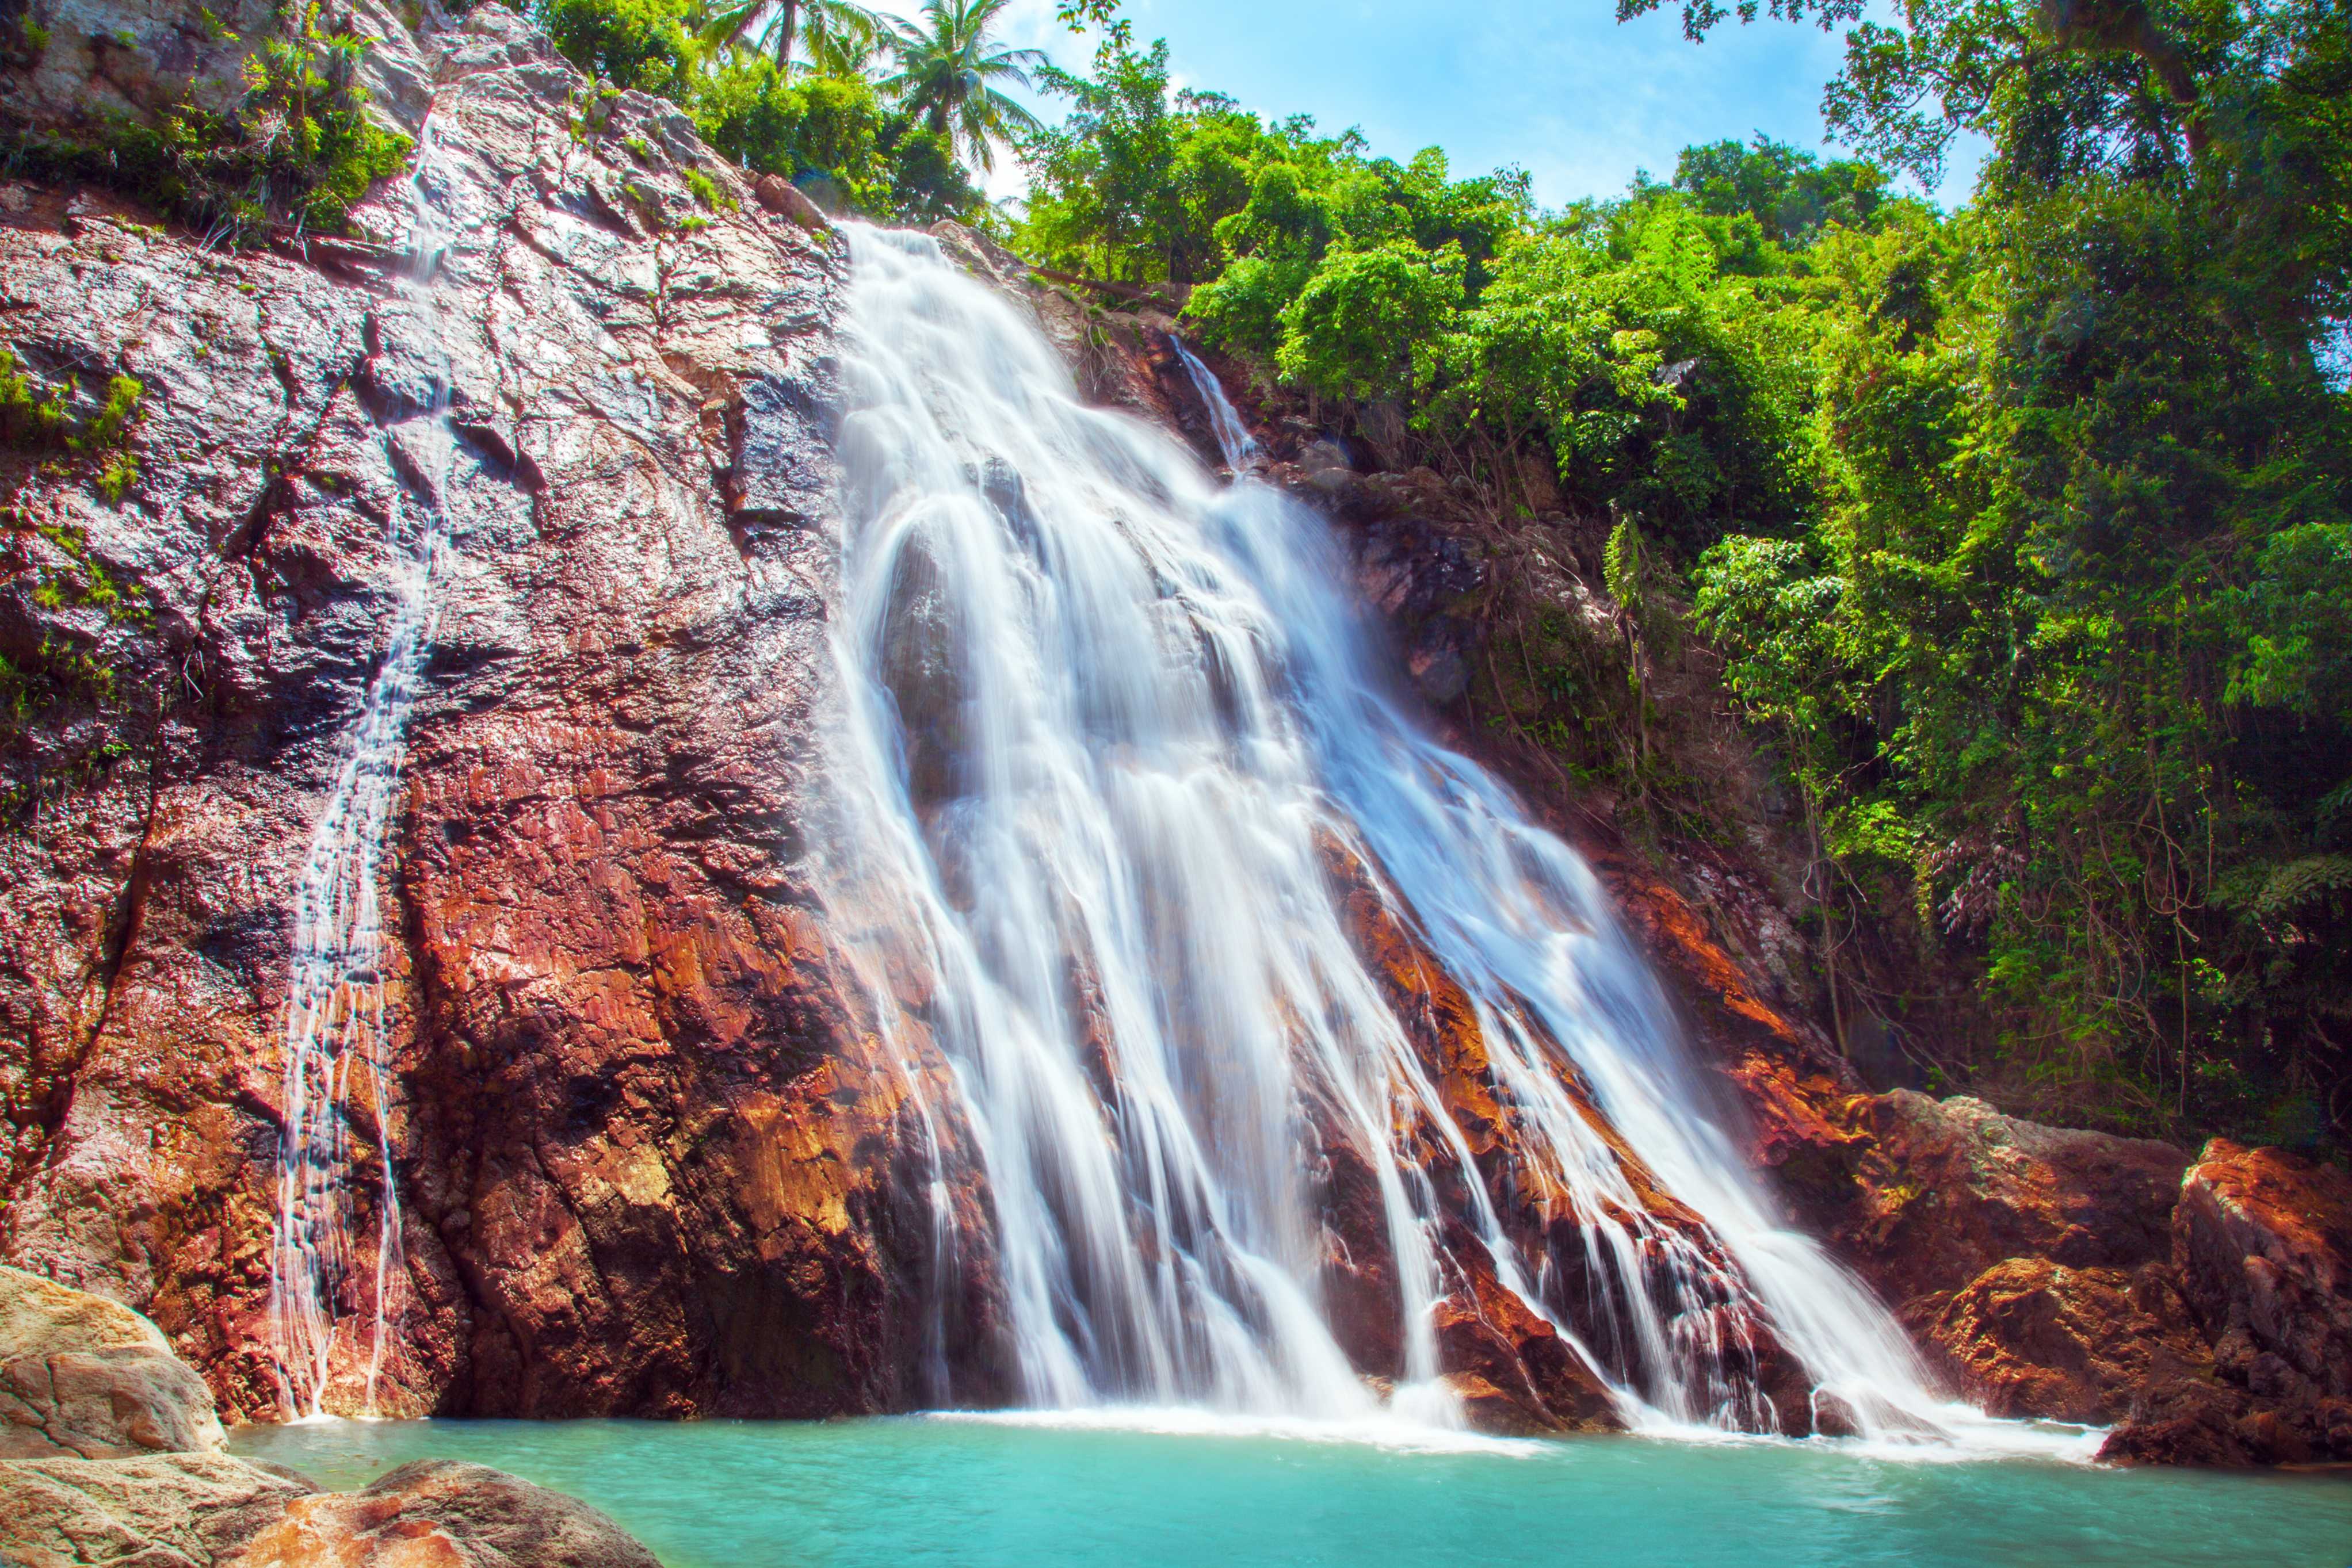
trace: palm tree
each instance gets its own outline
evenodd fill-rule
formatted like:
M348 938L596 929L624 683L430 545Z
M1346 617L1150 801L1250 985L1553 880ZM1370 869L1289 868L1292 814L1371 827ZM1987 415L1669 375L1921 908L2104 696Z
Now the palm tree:
M1047 64L1045 55L1033 48L992 48L988 32L1012 0L927 0L921 24L898 22L886 40L897 57L898 70L879 85L902 110L921 119L931 131L963 146L980 169L992 169L992 141L1041 128L1034 115L1000 91L995 83L1031 86L1029 72Z
M789 72L796 41L804 41L811 63L824 70L853 69L872 53L886 33L887 25L875 13L848 0L738 0L732 5L722 0L696 30L703 45L714 50L740 48L747 40L762 52L772 49L779 68Z

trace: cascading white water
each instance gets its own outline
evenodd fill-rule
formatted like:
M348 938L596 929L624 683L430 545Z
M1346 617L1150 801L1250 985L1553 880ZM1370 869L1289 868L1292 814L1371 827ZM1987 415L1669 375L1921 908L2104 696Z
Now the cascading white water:
M1171 334L1170 340L1191 382L1210 414L1213 433L1226 469L1237 478L1254 464L1259 454L1257 443L1224 393L1219 381L1181 339Z
M374 1414L378 1383L397 1319L389 1291L403 1270L398 1187L390 1166L384 1057L393 1032L387 1010L379 873L409 717L419 693L435 632L438 581L450 539L440 499L455 440L447 421L450 380L446 364L429 377L422 405L384 434L403 443L405 464L422 477L392 492L388 529L399 559L398 597L383 658L344 739L344 758L316 829L295 894L293 946L284 1023L284 1111L273 1243L271 1314L281 1401L296 1419L320 1416L339 1367L339 1322L362 1316L370 1323L359 1414ZM404 298L436 350L434 276L444 250L445 232L428 186L434 138L430 120L421 129L411 182L410 274ZM378 1166L372 1269L357 1262L362 1240L351 1232L353 1150L349 1106L362 1090L376 1121Z
M925 1115L961 1133L932 1141L939 1195L962 1147L986 1186L992 1255L1025 1403L1199 1405L1232 1411L1350 1416L1375 1404L1335 1340L1319 1286L1326 1237L1309 1190L1318 1124L1349 1142L1373 1170L1401 1298L1403 1410L1443 1416L1432 1312L1449 1286L1444 1220L1468 1228L1499 1279L1577 1344L1638 1425L1770 1430L1775 1423L1741 1360L1759 1334L1775 1336L1868 1437L1998 1448L2053 1445L1937 1397L1886 1311L1810 1240L1779 1228L1729 1139L1707 1118L1662 994L1619 932L1591 872L1476 766L1434 744L1382 682L1321 520L1249 479L1223 486L1159 432L1077 402L1067 372L1030 321L919 235L855 227L843 359L844 601L835 644L850 712L829 758L841 811L817 852L828 909L914 1082L928 1045L945 1058L953 1089ZM1327 864L1350 859L1469 998L1490 1059L1491 1090L1516 1119L1516 1166L1493 1178L1575 1220L1567 1255L1514 1239L1492 1187L1349 932ZM1696 1235L1654 1218L1585 1104L1703 1225ZM1187 351L1235 473L1247 466L1246 430ZM1416 1126L1465 1179L1446 1200L1404 1143ZM945 1270L961 1245L943 1195L936 1205Z

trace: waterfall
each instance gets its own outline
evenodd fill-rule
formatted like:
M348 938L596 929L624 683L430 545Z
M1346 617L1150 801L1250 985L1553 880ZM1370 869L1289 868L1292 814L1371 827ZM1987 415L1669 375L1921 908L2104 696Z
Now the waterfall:
M448 531L440 499L455 440L447 423L450 380L446 363L430 376L418 410L384 431L388 458L416 476L393 491L388 532L399 554L398 598L381 662L343 740L342 760L312 838L294 895L292 955L284 1019L283 1113L271 1264L271 1322L281 1403L297 1419L321 1416L338 1364L339 1321L362 1314L369 1323L360 1413L373 1415L384 1357L398 1322L386 1291L403 1270L397 1182L391 1168L384 1061L393 1030L385 997L385 947L379 894L381 862L402 765L404 735L430 653ZM404 296L437 351L434 280L446 239L428 184L434 141L430 120L421 129L411 182L410 275ZM378 1167L372 1266L362 1269L356 1257L367 1241L352 1234L353 1162L351 1108L357 1098L375 1120Z
M1192 383L1209 413L1213 434L1227 471L1237 477L1253 465L1258 455L1258 444L1223 392L1217 379L1180 338L1171 333L1171 342Z
M1621 932L1591 871L1482 769L1424 734L1354 615L1326 524L1245 476L1248 435L1208 373L1185 351L1237 482L1223 484L1158 431L1077 402L1068 372L1029 319L917 235L855 227L842 358L843 601L834 643L849 713L827 740L837 812L814 848L827 909L886 1040L923 1092L942 1273L986 1257L1022 1403L1050 1407L1194 1405L1223 1411L1349 1417L1378 1407L1337 1336L1322 1282L1328 1239L1310 1188L1336 1140L1369 1166L1399 1301L1399 1410L1446 1418L1432 1317L1466 1261L1481 1261L1588 1360L1637 1427L1768 1431L1796 1423L1760 1394L1754 1354L1768 1335L1863 1435L1890 1440L2025 1446L2020 1430L1941 1399L1886 1310L1811 1240L1780 1228L1685 1061L1664 996ZM1355 867L1384 916L1410 934L1466 999L1486 1048L1485 1088L1516 1131L1501 1162L1481 1163L1350 926L1333 868ZM982 1237L960 1236L950 1196L966 1183L985 1193ZM1694 1219L1670 1224L1641 1195L1642 1170ZM1507 1214L1531 1200L1552 1224L1531 1233Z

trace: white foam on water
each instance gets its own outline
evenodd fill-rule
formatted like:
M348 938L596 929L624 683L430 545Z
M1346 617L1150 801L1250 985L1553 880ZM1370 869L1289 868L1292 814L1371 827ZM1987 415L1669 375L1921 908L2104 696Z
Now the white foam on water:
M926 1412L920 1419L1028 1429L1236 1439L1266 1439L1365 1447L1412 1454L1478 1454L1532 1458L1556 1450L1556 1446L1536 1439L1499 1437L1383 1415L1349 1419L1271 1414L1240 1415L1190 1406L1152 1406L1112 1405L1067 1409L963 1410Z

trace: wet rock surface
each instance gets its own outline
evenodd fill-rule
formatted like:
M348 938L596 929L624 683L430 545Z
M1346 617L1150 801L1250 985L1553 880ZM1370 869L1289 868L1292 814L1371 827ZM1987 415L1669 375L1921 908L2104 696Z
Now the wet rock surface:
M425 189L446 240L429 295L401 286L420 247L404 187L383 186L357 214L384 253L223 254L92 191L19 191L0 240L1 341L31 373L89 403L115 373L142 382L134 485L110 502L90 464L10 449L9 570L0 580L0 653L55 674L10 752L9 818L0 836L0 1024L6 1144L5 1255L143 1307L240 1416L277 1411L268 1315L291 892L406 584L424 508L448 521L431 658L407 735L388 866L387 1103L353 1106L358 1234L373 1233L387 1145L401 1199L400 1266L386 1292L400 1329L373 1393L388 1413L815 1415L898 1403L913 1336L892 1328L904 1284L885 1176L904 1087L862 1055L793 873L809 788L804 744L824 713L829 513L824 352L842 260L832 238L768 213L665 102L598 97L509 13L489 6L408 50L433 93ZM367 1402L368 1302L348 1297L331 1409ZM684 180L693 168L721 195L707 207ZM430 411L446 372L447 427Z
M396 184L359 209L367 240L226 255L99 192L0 184L0 348L86 418L121 375L143 388L120 488L94 458L7 447L0 653L33 676L34 717L10 735L0 845L0 1254L143 1308L235 1416L278 1414L268 1315L292 889L405 589L423 509L449 524L425 691L408 727L388 869L387 1099L353 1107L361 1232L383 1213L386 1156L400 1213L393 1346L371 1385L366 1301L350 1295L331 1407L415 1414L817 1416L915 1403L930 1216L902 1171L916 1091L868 1040L798 862L821 794L809 737L827 721L833 519L827 350L845 264L838 235L788 186L746 184L657 99L599 95L496 6L426 37L363 4L377 105L429 142L423 189L445 232L429 295L402 284L434 251ZM2206 1151L2036 1127L1969 1101L1872 1093L1811 1018L1805 948L1769 883L1729 852L1656 873L1609 833L1610 801L1521 768L1623 910L1800 1221L1891 1299L1954 1385L2007 1413L2122 1423L2109 1451L2149 1461L2254 1463L2352 1456L2345 1179L2269 1151ZM206 1563L267 1537L274 1561L374 1561L429 1539L463 1562L637 1562L571 1511L442 1469L341 1499L215 1455L16 1465L49 1539ZM1370 416L1352 445L1301 423L1264 431L1268 478L1334 516L1363 594L1416 693L1475 754L1498 743L1450 716L1490 648L1476 619L1500 559L1467 540L1456 483L1397 463ZM940 245L1030 310L1092 400L1167 425L1213 460L1214 432L1167 339L1167 310L1041 280L986 237L942 225ZM1474 1267L1451 1281L1434 1330L1453 1390L1483 1426L1542 1432L1613 1426L1607 1393L1552 1326ZM203 1419L140 1413L176 1387L141 1334L90 1348L6 1354L7 1440L46 1454L206 1447ZM1369 1169L1321 1107L1327 1292L1343 1348L1374 1379L1402 1365L1397 1286ZM1475 1022L1410 936L1368 905L1352 915L1478 1160L1517 1134L1489 1093ZM892 677L946 788L957 692L912 568ZM62 125L87 102L150 113L153 87L85 47L10 100ZM984 1256L969 1259L944 1354L983 1370L999 1350ZM1802 1379L1766 1333L1752 1337L1749 1380L1797 1426ZM1564 564L1527 557L1511 570L1554 573L1560 612L1605 635L1613 613ZM1689 1239L1690 1220L1623 1156L1650 1236ZM200 49L174 58L187 81L231 81L239 56ZM1535 1243L1559 1196L1529 1193L1503 1221ZM957 1228L985 1232L985 1195L955 1193ZM1519 486L1531 507L1557 504L1539 473Z
M1728 1094L1718 1112L1747 1133L1752 1161L1773 1177L1793 1222L1820 1236L1900 1313L1934 1375L1995 1414L2115 1426L2104 1456L2120 1461L2189 1464L2291 1464L2352 1457L2345 1395L2352 1186L2339 1171L2218 1142L2197 1159L2169 1144L2033 1124L1969 1098L1866 1091L1865 1079L1910 1073L1902 1059L1862 1061L1873 1020L1860 1019L1843 1055L1819 1021L1806 941L1792 925L1768 853L1677 853L1663 867L1616 835L1606 792L1578 791L1490 734L1459 726L1448 733L1520 785L1585 853L1677 1004L1699 1056L1718 1069ZM1447 727L1455 662L1493 656L1475 617L1495 541L1475 536L1467 505L1444 478L1326 438L1289 411L1254 431L1273 457L1265 476L1333 517L1352 552L1365 599L1394 640L1409 675ZM1462 1310L1447 1354L1467 1410L1496 1429L1540 1429L1513 1376L1494 1376L1493 1327ZM1545 575L1544 601L1605 632L1611 611L1578 576L1590 566L1524 556L1511 568ZM1764 1342L1755 1365L1768 1393L1795 1375ZM1178 426L1204 444L1208 423L1176 392ZM1367 1282L1342 1276L1326 1285L1343 1304ZM1356 1270L1377 1281L1378 1258L1350 1249ZM1210 359L1232 390L1246 390L1238 368Z

